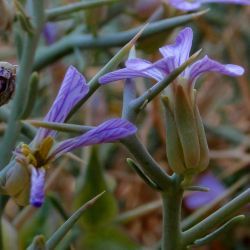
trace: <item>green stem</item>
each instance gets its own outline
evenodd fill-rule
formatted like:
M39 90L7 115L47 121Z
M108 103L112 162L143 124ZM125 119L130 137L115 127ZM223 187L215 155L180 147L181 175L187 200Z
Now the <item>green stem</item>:
M121 140L120 141L130 152L135 158L140 165L147 176L163 190L168 190L169 187L172 183L171 177L164 171L152 157L144 146L137 137L136 135L133 135Z
M191 244L196 240L201 238L208 234L210 230L211 230L215 227L223 223L231 217L242 207L250 202L250 190L248 187L248 189L236 197L225 205L219 209L202 221L183 233L183 246L187 246Z
M162 193L163 205L163 227L162 246L161 250L180 250L182 249L182 245L181 243L182 239L181 224L181 208L183 195L183 191L178 183L175 183L174 187L172 187L172 189L167 192Z
M89 34L84 35L80 34L74 34L61 39L61 40L48 47L46 47L39 49L35 59L34 70L39 70L48 65L63 57L68 54L72 53L75 48L85 49L110 48L122 46L128 42L141 30L143 26L140 26L136 28L121 32L117 32L116 34L101 35L97 37ZM196 13L184 15L172 18L166 19L149 24L143 33L140 39L146 38L152 36L153 34L157 34L167 30L171 30L175 27L179 26L191 21L196 18L204 14L206 12L202 11Z
M48 21L52 21L56 19L58 19L58 17L63 16L80 11L87 9L94 8L107 4L110 4L118 2L120 0L91 0L93 1L83 2L78 2L70 4L63 6L57 7L50 9L46 10L46 17Z
M29 80L30 75L32 71L32 65L35 52L40 34L41 29L43 25L43 0L36 0L32 2L33 8L31 15L32 16L35 28L34 34L31 35L27 34L24 39L24 48L23 50L17 77L16 86L16 90L14 98L12 107L8 121L8 125L4 135L0 150L0 168L2 168L6 165L10 158L21 128L19 117L23 109L23 104L27 97L27 88Z

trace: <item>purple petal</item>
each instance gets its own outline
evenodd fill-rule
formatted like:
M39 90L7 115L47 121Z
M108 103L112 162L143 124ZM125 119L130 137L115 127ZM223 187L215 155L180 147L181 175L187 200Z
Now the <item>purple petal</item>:
M210 190L207 192L193 192L188 196L185 199L185 203L188 208L192 209L196 209L208 204L218 197L226 190L224 186L211 172L207 172L199 177L197 181L197 184L201 186L208 187Z
M50 45L54 43L56 41L57 37L57 24L53 22L47 22L44 27L43 30L43 35L45 39L46 43L46 44Z
M193 33L192 29L188 27L179 32L174 44L168 45L165 46L159 49L164 58L168 59L169 57L174 59L170 60L171 64L169 64L169 70L171 71L177 68L186 61L189 57L190 52L192 44L193 37ZM182 76L187 75L183 71ZM172 64L172 60L174 60L173 62Z
M193 86L194 84L196 79L202 74L206 72L217 72L226 75L235 77L238 76L242 75L244 73L244 69L241 67L236 65L230 64L228 64L224 65L218 62L211 59L207 56L205 56L205 57L200 60L199 60L193 64L190 68L190 74L189 78L192 83L193 81Z
M43 204L45 195L44 195L45 177L45 169L43 168L38 168L32 167L31 180L30 199L30 204L36 207L40 207Z
M70 66L67 71L58 94L52 106L43 121L52 122L64 122L64 121L71 110L89 91L89 87L86 83L84 76L77 71L77 69L72 66ZM54 137L56 135L56 131L51 130L43 128L40 128L38 131L34 140L37 144L43 139L48 136Z
M95 128L80 136L70 139L64 141L57 145L54 149L52 153L49 158L55 159L67 152L71 151L76 148L97 144L111 142L115 141L136 133L137 129L133 124L128 121L124 119L110 119Z
M184 11L188 11L195 10L201 7L201 1L193 0L194 1L182 0L169 0L169 4L173 7L180 10Z
M191 0L193 1L185 0L169 0L169 4L173 7L180 10L186 11L190 11L195 10L200 8L202 4L211 3L218 3L231 4L250 5L250 1L248 0Z
M134 59L130 59L125 62L126 68L120 69L109 73L99 78L99 82L100 84L104 84L115 81L125 79L127 79L139 77L152 78L158 81L162 79L164 77L164 73L163 73L158 69L153 66L155 65L148 61L142 59L136 58Z
M250 5L250 1L248 0L201 0L202 4L205 3L203 4L208 3L216 3L231 4L235 4L246 5Z

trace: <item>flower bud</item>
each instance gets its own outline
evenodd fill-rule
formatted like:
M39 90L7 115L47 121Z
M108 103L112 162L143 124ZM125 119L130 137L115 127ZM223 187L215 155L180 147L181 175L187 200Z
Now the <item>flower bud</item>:
M165 110L166 118L166 125L167 137L166 141L168 162L172 170L177 173L183 175L194 175L204 170L207 166L209 162L207 142L202 122L196 102L196 94L195 90L188 90L184 85L179 84L175 86L173 97L163 96L162 98Z
M14 160L9 163L9 165L4 168L0 173L0 179L1 193L6 194L12 197L17 204L21 206L24 206L29 204L30 187L30 175L29 168L16 162L15 160Z

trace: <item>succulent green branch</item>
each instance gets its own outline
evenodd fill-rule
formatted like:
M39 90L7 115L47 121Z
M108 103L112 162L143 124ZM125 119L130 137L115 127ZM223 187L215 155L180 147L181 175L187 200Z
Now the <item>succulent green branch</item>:
M45 11L46 17L46 18L48 21L52 21L57 20L66 15L80 11L97 7L109 4L112 4L121 1L121 0L94 0L90 1L85 1L73 3L63 6L53 8Z
M202 221L194 226L183 233L183 246L187 246L194 243L197 240L207 235L211 229L212 230L215 227L223 223L227 220L236 212L241 208L246 205L249 204L250 200L250 188L249 188L236 197L225 205L219 209Z
M139 27L128 30L129 31L117 32L116 34L102 35L96 37L89 34L85 35L79 34L74 34L63 38L49 47L45 47L38 50L35 61L34 66L34 70L39 70L56 61L64 56L69 54L73 52L75 48L85 49L110 48L116 47L123 46L127 43L141 30L143 26L139 26ZM140 39L143 39L162 32L168 30L172 29L179 26L191 21L207 12L201 11L196 13L184 15L151 23L148 26L145 30Z
M23 104L27 97L27 89L29 78L31 74L32 70L32 64L34 57L35 52L43 25L44 19L43 10L44 12L43 0L36 0L32 2L32 7L33 7L31 15L35 30L34 34L30 35L26 33L24 40L24 46L22 54L19 68L17 76L16 86L16 91L14 96L13 103L8 121L8 125L4 135L2 143L0 149L0 167L5 166L8 162L10 158L17 139L18 135L20 131L21 127L19 120L20 115L23 110Z

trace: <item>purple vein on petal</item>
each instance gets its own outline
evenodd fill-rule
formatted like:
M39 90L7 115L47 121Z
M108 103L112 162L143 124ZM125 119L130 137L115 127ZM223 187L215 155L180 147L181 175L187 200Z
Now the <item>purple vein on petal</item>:
M95 128L80 136L66 140L57 145L54 149L50 156L51 158L57 158L63 154L72 150L79 147L86 146L103 143L112 142L123 138L136 133L137 129L133 124L126 120L117 118L118 119L111 119L101 124Z
M70 66L67 71L63 80L61 87L57 96L54 102L49 111L43 121L52 122L64 122L64 121L71 110L88 92L90 87L86 83L86 81L83 75L77 71L77 69L72 66ZM37 133L35 139L36 142L39 141L48 136L54 137L56 135L56 131L54 131L44 128L40 128Z

